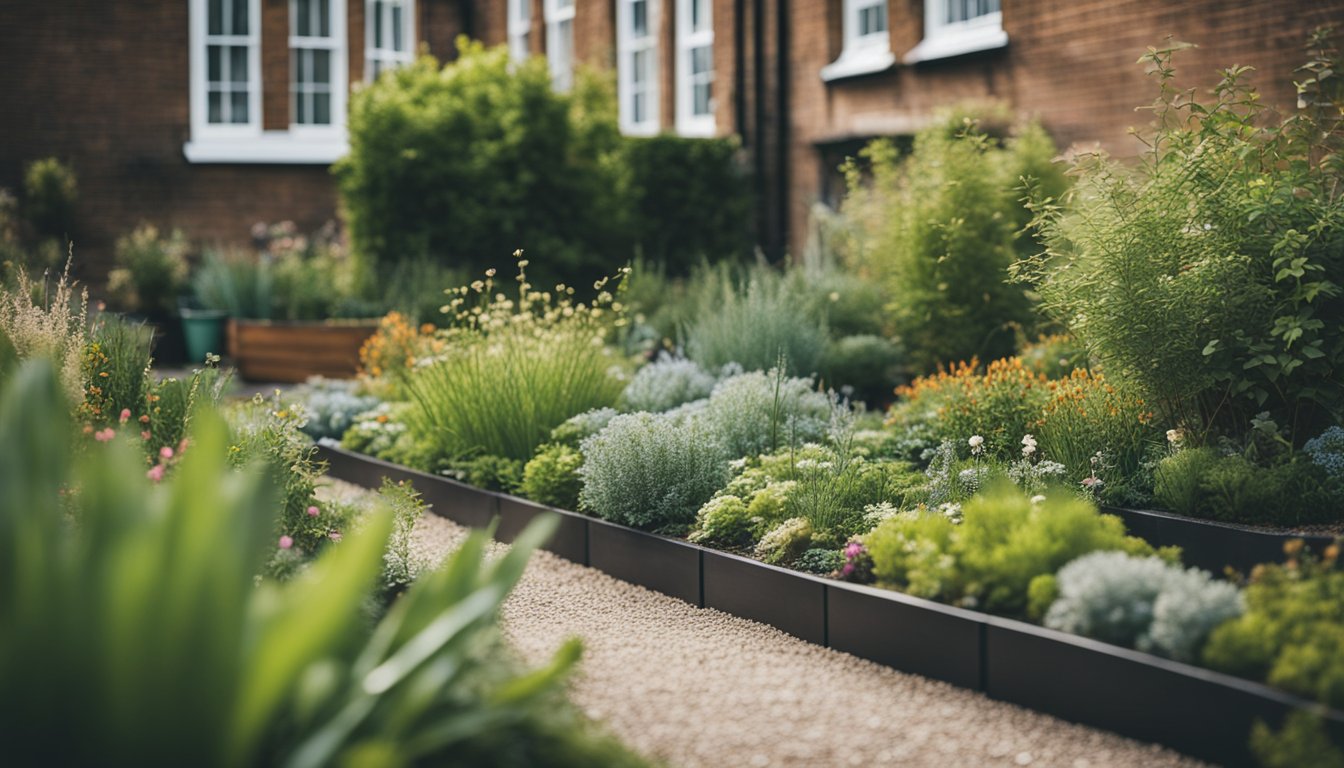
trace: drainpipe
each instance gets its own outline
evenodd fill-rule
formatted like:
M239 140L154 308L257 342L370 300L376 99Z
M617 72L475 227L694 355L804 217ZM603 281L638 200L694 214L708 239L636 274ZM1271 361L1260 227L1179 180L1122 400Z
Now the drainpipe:
M769 201L766 181L765 132L765 26L764 22L765 0L753 0L752 20L753 26L753 64L752 68L753 86L753 144L754 184L757 202L758 238L766 248L768 257L773 238L770 229Z
M777 0L777 47L776 51L777 125L776 167L778 198L778 216L779 258L787 257L790 237L790 179L789 175L790 137L789 84L790 37L788 0Z
M733 18L734 22L734 128L741 138L744 148L749 144L747 120L746 73L746 39L745 0L734 0Z

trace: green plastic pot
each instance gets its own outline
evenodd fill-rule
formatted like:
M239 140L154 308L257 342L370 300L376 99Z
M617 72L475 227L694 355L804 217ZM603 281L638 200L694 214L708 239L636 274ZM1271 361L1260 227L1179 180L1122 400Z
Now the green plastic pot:
M199 364L205 361L207 354L221 355L223 351L223 334L227 313L220 310L184 309L180 310L188 361L193 364Z

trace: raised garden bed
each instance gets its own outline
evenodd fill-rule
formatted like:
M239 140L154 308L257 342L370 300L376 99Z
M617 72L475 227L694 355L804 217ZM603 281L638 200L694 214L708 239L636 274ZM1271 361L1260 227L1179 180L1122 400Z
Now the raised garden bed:
M230 319L227 326L227 349L243 379L292 383L302 382L313 376L333 378L351 378L359 368L359 351L364 342L377 331L378 321L275 322L270 321Z
M1320 713L1334 742L1344 745L1344 714L1256 682L1012 620L978 613L890 591L827 580L767 565L753 560L559 510L566 518L553 549L568 558L702 607L710 607L770 625L809 641L905 671L932 677L1067 719L1167 746L1198 758L1232 766L1255 764L1247 743L1251 726L1258 718L1277 728L1292 710ZM325 445L318 450L335 478L374 488L385 478L412 480L435 512L464 525L484 526L483 515L501 514L498 537L548 508ZM586 530L586 551L576 546L579 529Z
M1146 540L1156 546L1178 546L1182 548L1182 562L1220 574L1228 567L1246 573L1257 564L1284 560L1284 543L1301 538L1313 551L1320 552L1334 541L1334 537L1279 532L1186 517L1166 512L1103 507L1101 511L1121 517L1129 532Z

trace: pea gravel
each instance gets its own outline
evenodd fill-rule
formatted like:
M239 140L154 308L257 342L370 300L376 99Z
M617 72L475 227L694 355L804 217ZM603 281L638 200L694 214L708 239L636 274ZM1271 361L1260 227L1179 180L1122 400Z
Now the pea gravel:
M503 633L530 664L541 665L566 637L580 636L585 652L571 686L571 700L636 750L674 766L822 767L827 766L1064 766L1069 768L1195 766L1202 763L1162 748L1067 722L919 676L906 674L802 641L766 626L709 609L701 609L539 551L502 612ZM460 542L467 530L441 517L426 513L413 531L413 559L426 566L438 562ZM332 480L325 495L356 499L364 490Z

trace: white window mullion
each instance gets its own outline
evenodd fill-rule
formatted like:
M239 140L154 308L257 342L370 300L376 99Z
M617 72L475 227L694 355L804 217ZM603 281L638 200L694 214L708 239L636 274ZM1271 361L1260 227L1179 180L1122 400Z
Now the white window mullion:
M191 111L193 137L238 137L254 135L260 131L260 0L194 0L190 7L190 53Z
M651 135L657 133L660 127L658 73L658 53L657 38L659 21L658 0L617 0L617 41L618 111L622 132L633 135Z
M365 76L367 80L374 80L384 71L408 65L415 59L415 0L366 0L366 11Z
M713 136L716 132L712 86L714 78L712 4L711 0L678 0L676 12L677 40L676 85L676 121L678 133L689 136Z
M290 89L291 93L291 133L337 133L342 131L345 123L345 100L348 77L345 54L345 0L290 0L290 30L289 41L291 65Z

